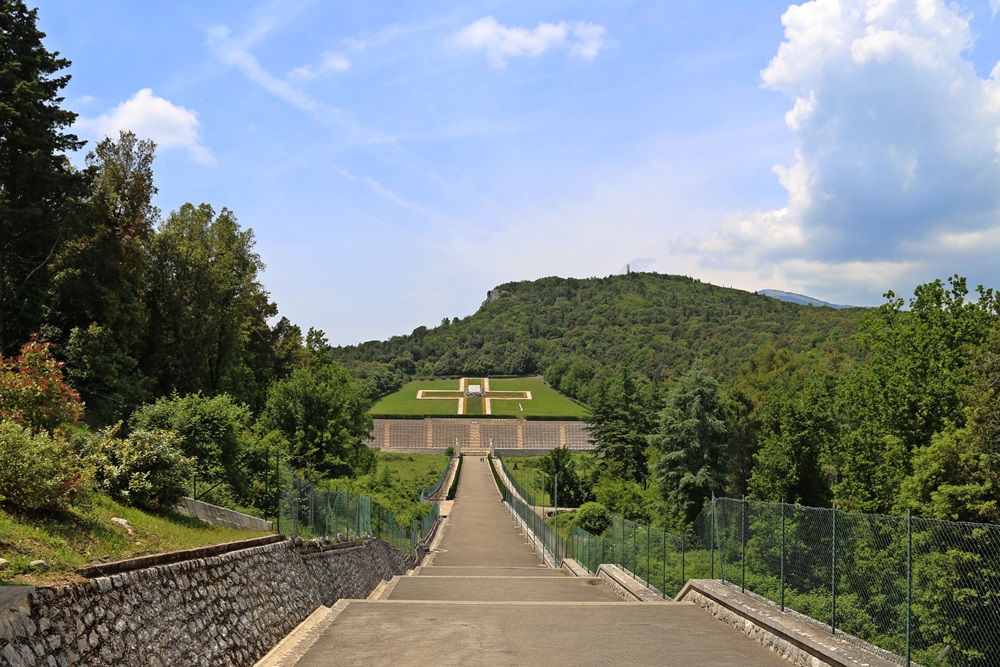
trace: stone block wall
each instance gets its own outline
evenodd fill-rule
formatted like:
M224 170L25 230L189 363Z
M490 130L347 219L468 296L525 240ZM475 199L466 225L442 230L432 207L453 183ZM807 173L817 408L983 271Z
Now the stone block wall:
M405 572L414 562L382 541L373 539L351 546L301 553L290 540L219 555L101 577L77 585L37 589L0 612L0 664L13 667L70 666L214 666L250 667L321 604L331 605L339 598L364 598L380 581Z

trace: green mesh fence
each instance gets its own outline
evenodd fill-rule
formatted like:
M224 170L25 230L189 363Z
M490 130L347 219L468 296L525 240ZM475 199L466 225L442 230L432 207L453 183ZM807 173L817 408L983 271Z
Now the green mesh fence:
M441 474L435 483L421 490L420 497L420 501L422 502L432 497L439 492L447 476L450 469L450 463Z
M561 539L524 499L532 497L516 484L504 494L515 511L530 526L548 553L577 560L593 574L603 562L620 565L666 597L674 597L689 579L718 579L809 618L816 624L902 664L934 666L1000 666L1000 526L859 513L778 503L717 499L708 504L684 534L669 533L615 516L602 536L593 535L575 526Z
M783 504L720 499L714 503L718 532L719 577L824 624L831 632L843 633L922 665L1000 665L1000 526L893 516L861 514Z
M327 538L338 540L354 540L369 537L378 537L405 553L412 553L417 543L428 535L439 517L439 505L434 503L430 512L421 520L414 520L408 525L399 525L391 511L370 498L343 491L319 489L292 471L282 471L279 484L277 530L283 534L304 539Z

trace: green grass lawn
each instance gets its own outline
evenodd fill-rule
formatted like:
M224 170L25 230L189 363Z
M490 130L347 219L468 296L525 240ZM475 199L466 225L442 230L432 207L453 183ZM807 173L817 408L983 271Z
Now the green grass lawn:
M372 415L386 414L395 415L424 415L428 416L447 415L453 415L457 413L458 399L448 400L437 399L431 400L417 400L416 396L419 389L448 390L459 391L459 380L440 379L433 380L416 381L405 384L402 389L383 398L375 404L371 410Z
M261 536L266 533L210 525L193 518L172 514L152 514L118 504L107 497L99 496L89 505L58 514L43 516L21 516L0 510L0 555L12 563L0 573L0 585L53 585L83 580L73 572L77 568L99 562L118 560L146 554L193 548ZM48 566L45 570L35 571L27 565L35 559L45 560ZM110 520L117 516L128 521L128 528Z
M490 379L490 392L532 392L532 399L491 400L492 415L524 417L541 416L560 418L581 418L586 416L587 408L551 388L539 376L522 378ZM407 383L402 389L380 400L371 410L373 415L418 415L431 416L457 413L457 400L443 399L416 399L418 390L423 389L458 391L459 380L426 380ZM485 412L479 401L469 400L466 404L466 415L481 415ZM482 379L470 379L469 384L482 384Z

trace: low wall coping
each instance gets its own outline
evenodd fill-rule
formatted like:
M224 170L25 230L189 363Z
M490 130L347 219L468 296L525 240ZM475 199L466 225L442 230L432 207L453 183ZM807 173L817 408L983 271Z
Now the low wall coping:
M625 570L613 564L602 564L598 567L597 576L602 579L624 598L642 602L663 602L661 595Z
M747 623L790 645L783 651L773 644L771 649L782 654L788 652L787 648L807 653L815 662L803 663L794 659L795 664L820 664L832 667L899 667L901 659L882 649L869 650L863 645L848 640L844 634L835 635L813 623L797 618L797 614L784 611L772 603L752 596L716 580L689 580L674 599L678 601L691 601L705 607L696 600L699 596L727 610L737 617L743 619L743 623L736 623L721 617L708 608L709 612L746 634L751 635ZM880 655L874 651L879 651L886 655ZM921 667L914 662L913 667Z
M180 550L138 557L83 567L75 571L81 576L89 579L95 577L108 576L125 572L157 566L216 556L234 551L267 545L286 540L285 536L277 534L262 537L224 543L191 549Z

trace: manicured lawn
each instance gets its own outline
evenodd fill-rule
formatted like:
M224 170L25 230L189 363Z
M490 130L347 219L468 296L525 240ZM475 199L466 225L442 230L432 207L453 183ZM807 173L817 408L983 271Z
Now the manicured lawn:
M496 415L514 415L520 417L533 416L568 417L585 417L588 409L581 404L576 402L547 385L541 377L534 377L490 380L490 391L532 391L532 400L492 400L492 413Z
M370 411L375 415L383 414L400 415L424 415L428 416L443 415L453 415L457 413L458 399L435 399L419 400L415 398L419 389L450 390L458 392L459 380L455 379L439 379L408 382L402 389L381 399Z
M490 379L491 407L493 415L524 417L543 416L558 418L581 418L587 415L586 407L559 393L547 385L541 378L537 377ZM372 408L372 415L418 415L431 416L457 413L457 399L416 399L417 393L420 389L458 391L459 380L428 380L409 382L401 390L382 399ZM484 415L484 409L479 400L471 399L466 402L465 415ZM516 396L516 392L532 392L532 399L516 398L502 401L503 395ZM468 384L483 384L483 378L468 378Z

